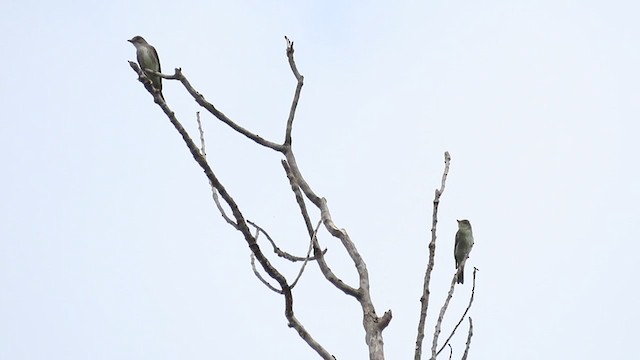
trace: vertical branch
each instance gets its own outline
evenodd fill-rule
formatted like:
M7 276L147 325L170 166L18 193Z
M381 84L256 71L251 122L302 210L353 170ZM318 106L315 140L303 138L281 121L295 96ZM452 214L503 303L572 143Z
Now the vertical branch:
M289 64L296 79L297 80L297 84L288 119L287 121L285 139L284 146L289 148L292 142L291 134L292 130L292 126L300 96L302 87L304 82L304 78L299 72L296 65L293 57L294 51L294 43L285 36L287 43L287 49L286 51Z
M284 153L289 170L290 176L295 184L310 201L320 210L322 222L329 233L339 240L352 260L358 274L359 284L357 289L351 288L338 279L326 277L330 273L326 271L327 267L323 257L317 258L321 269L325 266L323 273L328 280L345 293L354 297L360 304L363 316L363 325L365 332L365 341L369 349L369 359L374 360L384 360L384 347L382 332L388 325L392 317L391 311L387 311L382 317L378 317L371 298L369 276L366 264L361 256L354 243L350 238L346 230L338 227L333 220L326 199L316 195L302 175L297 165L291 145L291 135L293 120L303 79L295 65L293 43L287 37L287 57L293 73L298 81L296 92L287 124L284 147Z
M422 345L424 337L424 329L426 321L427 310L429 305L430 293L429 286L434 264L436 245L436 232L438 208L441 196L444 192L446 180L448 174L451 158L449 153L445 151L445 166L442 177L440 189L436 189L433 204L431 235L431 241L429 245L429 259L427 268L424 279L422 295L420 299L421 304L417 338L414 356L414 360L420 360L422 355Z

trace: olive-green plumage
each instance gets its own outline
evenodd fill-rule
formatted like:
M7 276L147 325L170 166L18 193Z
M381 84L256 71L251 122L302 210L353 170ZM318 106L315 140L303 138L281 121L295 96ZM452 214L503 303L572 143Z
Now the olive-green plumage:
M136 36L129 40L136 48L137 62L143 70L149 69L154 71L161 72L161 68L159 58L155 48L146 42L144 38L140 36ZM161 77L147 72L146 73L148 77L164 99L161 92L162 88L162 84Z
M464 284L464 263L472 249L474 242L471 225L468 220L457 220L458 224L458 230L455 237L454 256L456 264L456 268L458 269L457 278L457 283Z

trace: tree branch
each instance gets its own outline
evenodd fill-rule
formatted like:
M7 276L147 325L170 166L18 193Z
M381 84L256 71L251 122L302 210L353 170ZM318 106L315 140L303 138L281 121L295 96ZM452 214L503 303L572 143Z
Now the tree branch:
M469 330L466 344L465 349L465 351L462 357L462 360L466 360L467 358L470 347L472 337L473 333L473 326L472 319L473 318L469 317Z
M181 68L175 68L173 75L167 75L155 71L149 70L150 73L157 75L165 79L180 81L188 92L194 99L197 103L208 111L221 121L239 133L259 144L279 152L284 152L284 146L267 140L258 135L253 133L237 124L228 118L225 114L220 111L212 104L205 100L204 96L194 89L188 80L183 74ZM147 87L146 82L144 87Z
M448 174L451 158L448 152L444 152L445 165L441 181L441 188L435 190L435 196L433 202L432 224L431 231L431 241L429 245L429 257L428 264L424 279L422 295L420 299L421 304L419 320L417 337L414 358L414 360L420 360L422 355L422 345L424 337L424 329L426 322L427 310L429 305L430 293L429 286L434 264L436 245L436 232L438 209L440 198L444 191L446 180Z
M276 288L270 284L267 280L263 278L257 269L255 265L255 257L252 252L250 256L252 269L257 278L268 288L273 291L277 293L282 295L283 291Z
M384 359L382 331L391 319L391 311L383 321L384 326L380 327L379 325L381 318L377 316L370 294L370 287L368 271L365 263L345 229L339 229L334 223L329 210L326 199L320 197L315 194L300 172L290 144L284 143L285 149L284 154L292 177L307 198L320 210L322 220L326 228L331 235L339 239L353 262L359 277L359 286L355 293L345 291L344 285L341 290L357 299L360 304L363 314L363 325L365 329L365 341L368 346L369 352L369 356L371 360L380 360ZM292 42L288 49L287 53L290 65L297 79L301 77L297 69L293 56ZM334 284L340 284L340 282L331 282ZM319 259L318 264L320 265L322 259Z
M151 81L148 77L145 71L140 68L136 62L128 61L130 66L138 75L138 80L143 84L145 88L153 97L155 103L159 104L164 103L166 104L164 99L161 94L161 90L155 89ZM157 73L147 68L146 71L152 73Z
M291 146L292 142L291 134L296 111L304 81L304 77L298 71L293 55L293 42L287 38L287 57L292 71L298 82L286 125L285 140L282 145L266 140L235 123L210 103L193 88L180 69L176 67L174 75L167 75L151 72L163 78L179 80L200 106L204 107L217 118L239 133L260 145L282 153L286 159L283 163L305 221L319 266L325 278L345 293L357 299L363 311L363 323L366 335L365 340L369 348L370 360L384 360L382 330L391 322L392 314L389 310L381 317L377 317L370 295L370 288L368 271L365 263L345 229L338 228L333 221L326 200L316 195L305 180L298 168ZM303 340L325 359L335 359L327 351L314 340L295 317L293 311L293 300L290 286L283 275L274 268L262 252L255 238L249 230L247 222L233 199L219 181L211 169L204 156L204 147L202 152L195 146L189 136L159 94L154 89L147 77L138 68L139 79L154 96L154 101L158 103L183 138L194 158L203 169L212 186L229 207L235 221L226 221L242 233L252 253L269 276L278 282L285 300L285 315L289 322L289 326L295 329ZM333 274L327 265L315 234L305 207L302 193L320 210L322 223L331 235L339 239L355 265L359 280L359 287L356 289L345 284Z
M294 97L291 106L288 120L287 121L286 129L284 146L290 146L292 142L291 134L292 130L292 126L300 96L302 87L304 82L304 78L299 72L296 65L293 57L294 49L294 43L285 36L287 43L287 48L286 52L289 64L295 77L297 81L297 84Z
M313 245L317 238L317 233L321 224L321 221L319 221L316 227L309 243L308 251L306 257L306 259L301 267L299 272L297 276L293 282L292 281L291 288L293 289L302 275L306 265L307 264L309 259L310 259L309 256L313 248Z
M436 356L440 354L444 348L449 342L450 340L453 336L455 332L462 322L467 314L473 302L475 294L476 278L477 267L476 269L474 266L473 276L473 280L472 289L468 305L461 317L458 323L457 323L449 336L441 347L436 354Z
M226 213L220 202L216 188L210 183L212 193L212 197L216 206L224 220L235 229L238 230L237 224L232 220L229 217ZM205 160L207 155L206 153L204 133L200 118L200 112L196 112L196 120L198 125L198 129L200 137L200 151Z
M263 233L271 244L275 253L279 256L292 262L296 262L312 260L316 260L318 258L315 256L310 258L308 257L300 257L292 255L280 249L275 243L275 242L267 232L262 228L253 222L247 219L247 223L248 223L255 228L258 232Z
M346 284L339 278L335 275L326 262L316 237L316 240L313 242L314 246L314 255L316 256L319 267L322 273L327 280L337 288L346 294L357 298L357 290L354 288ZM310 237L313 237L314 230L311 223L306 206L303 195L285 159L281 161L284 168L302 215Z
M442 322L450 301L453 295L455 287L457 280L457 269L451 281L450 288L444 303L440 310L439 315L437 319L434 331L431 350L432 352L431 360L435 360L437 355L436 353L437 345L438 338L441 331Z

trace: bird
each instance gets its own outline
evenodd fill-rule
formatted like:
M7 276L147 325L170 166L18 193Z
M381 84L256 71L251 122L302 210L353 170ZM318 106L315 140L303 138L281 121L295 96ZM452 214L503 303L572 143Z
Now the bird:
M138 63L143 70L149 69L157 72L161 72L161 68L159 58L156 49L152 46L141 36L134 36L133 38L127 41L131 43L135 46ZM145 71L148 77L151 81L153 85L158 91L163 100L164 100L162 93L162 86L161 77Z
M455 236L454 256L457 270L458 268L457 277L457 283L462 284L464 283L464 264L470 253L474 244L474 242L471 225L469 220L457 220L458 224L458 230Z

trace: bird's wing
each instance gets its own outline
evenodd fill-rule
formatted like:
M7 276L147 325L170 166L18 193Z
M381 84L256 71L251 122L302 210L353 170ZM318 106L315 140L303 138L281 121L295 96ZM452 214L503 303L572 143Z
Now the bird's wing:
M158 61L158 70L156 71L161 72L162 72L161 69L159 57L155 48L156 47L150 46L153 52L153 53Z
M140 66L141 70L145 70L144 62L143 53L142 55L142 50L136 49L136 55L138 63Z
M462 240L462 234L459 230L458 232L457 230L455 238L454 251L454 258L456 262L456 267L459 260L458 259L458 247L460 243Z
M160 73L162 72L161 69L161 67L159 57L155 48L156 47L150 46L156 59L157 59L158 69L156 70ZM158 75L157 78L157 84L158 90L162 91L162 82L160 77Z

